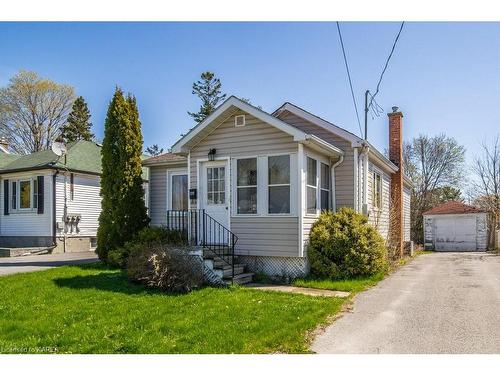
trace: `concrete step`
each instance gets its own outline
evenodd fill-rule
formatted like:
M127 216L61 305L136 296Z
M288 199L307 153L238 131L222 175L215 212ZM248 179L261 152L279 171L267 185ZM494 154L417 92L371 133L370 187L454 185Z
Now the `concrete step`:
M252 282L253 277L254 273L243 273L234 276L233 283L236 284L242 285L245 284ZM231 279L230 277L226 279L223 280L228 284L231 284Z

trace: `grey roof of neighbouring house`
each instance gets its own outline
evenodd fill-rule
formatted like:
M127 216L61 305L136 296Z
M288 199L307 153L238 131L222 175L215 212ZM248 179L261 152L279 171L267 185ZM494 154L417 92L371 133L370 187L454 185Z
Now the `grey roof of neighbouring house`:
M22 171L37 170L50 168L51 169L67 169L74 172L86 173L99 175L102 173L101 158L101 146L96 143L89 141L81 140L68 145L66 156L66 165L64 165L64 158L57 155L51 150L45 150L26 155L0 154L0 174ZM148 169L143 167L143 179L148 180Z

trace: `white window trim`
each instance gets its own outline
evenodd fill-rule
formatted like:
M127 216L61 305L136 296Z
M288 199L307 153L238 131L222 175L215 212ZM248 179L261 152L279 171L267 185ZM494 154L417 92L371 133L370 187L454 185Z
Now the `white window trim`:
M212 206L227 206L228 199L227 194L226 188L222 191L223 190L212 191L212 193L217 192L220 197L220 192L224 192L225 196L224 197L224 202L220 203L216 203L210 202L208 200L208 177L206 174L204 177L205 179L207 190L205 193L206 194L205 199L206 203ZM225 187L228 187L227 186L227 169L225 165L209 165L205 166L205 171L209 168L215 168L219 169L221 168L225 168L224 183ZM220 181L220 178L216 179Z
M332 192L331 183L331 168L330 164L319 161L320 166L319 171L320 171L319 182L320 182L319 189L320 190L319 197L319 206L321 206L321 192L323 191L327 191L328 193L328 205L327 210L330 210L332 206L331 203L331 196ZM329 173L328 174L328 184L329 188L327 189L323 188L321 184L323 182L321 176L322 178L322 174L321 167L323 165L325 165ZM322 210L322 207L319 207L320 211Z
M235 178L234 182L231 178L231 190L232 194L235 198L231 205L231 216L240 217L299 217L298 207L300 206L298 201L300 198L297 184L298 168L296 152L283 152L279 153L274 153L255 155L249 155L239 156L231 158L231 174ZM290 213L276 214L268 214L268 199L269 195L268 186L268 157L273 156L282 156L285 155L290 155ZM237 160L242 159L248 159L251 158L257 158L257 214L238 214L237 211Z
M382 197L383 191L383 173L377 169L376 168L372 168L370 175L372 185L371 188L371 209L374 211L378 211L376 212L382 211L383 201ZM380 178L379 192L380 200L380 205L378 206L375 205L375 196L376 182L376 178L377 174Z
M292 156L291 154L285 153L286 154L272 155L266 156L266 188L267 192L266 193L266 206L265 208L268 216L290 216L292 212L292 203L293 199L292 194L292 166L293 168ZM268 162L269 158L275 156L289 156L289 184L270 184L268 179L269 177L269 167ZM290 212L286 213L269 213L269 193L270 187L278 187L280 186L288 186L290 189L289 197L290 201L289 204Z
M331 176L332 174L330 161L326 158L320 155L311 153L312 152L306 152L304 156L304 169L305 173L304 200L304 207L303 209L305 217L316 218L320 216L321 210L321 163L322 163L328 166L330 170L330 201L329 206L331 210L332 206L331 201L334 199L332 195L332 185ZM307 166L307 158L310 158L316 160L316 186L308 185ZM316 188L316 213L307 213L307 187Z
M35 177L18 178L10 180L9 198L9 213L13 214L20 213L29 213L36 212L38 208L38 201L37 203L37 207L34 207L34 199L33 195L34 191L34 181L37 180L37 176L33 176ZM21 190L21 182L30 181L30 208L21 208L20 204L21 204L20 194ZM13 186L14 182L16 185L16 207L15 210L12 206L12 200Z
M177 175L187 175L189 182L189 177L188 173L186 169L178 168L174 168L167 171L167 205L166 203L167 210L171 210L172 208L172 176ZM189 191L188 189L188 193L189 195ZM188 197L188 201L189 203L189 199Z
M235 127L242 127L246 126L246 116L244 115L236 115L235 118ZM238 120L239 118L243 118L243 120L242 124L238 125Z
M235 169L234 174L235 178L234 183L235 188L234 201L234 207L232 211L238 216L245 216L254 217L259 215L259 207L261 204L261 198L259 194L259 185L261 185L261 181L262 179L260 173L260 168L259 166L260 162L259 157L255 156L249 157L239 157L235 159L234 167ZM244 185L238 186L238 176L237 172L238 164L238 160L244 160L247 159L256 159L257 177L257 185ZM257 191L257 208L255 213L238 213L238 188L252 188L255 187Z

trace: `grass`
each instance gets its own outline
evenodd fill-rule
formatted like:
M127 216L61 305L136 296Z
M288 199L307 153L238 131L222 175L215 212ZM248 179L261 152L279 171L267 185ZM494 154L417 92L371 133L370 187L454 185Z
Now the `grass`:
M419 250L415 252L415 254L413 258L409 257L404 257L400 259L394 264L390 268L387 272L381 272L370 276L347 279L341 279L337 280L331 279L309 277L300 279L296 279L293 283L294 286L312 288L333 290L349 292L355 294L374 286L394 270L407 264L410 260L418 256L426 254L434 253L434 251Z
M334 279L321 279L310 277L295 280L293 283L294 286L311 288L324 289L357 293L367 289L375 285L385 277L385 273L381 272L371 276L348 279L332 280Z
M12 352L105 353L269 353L276 352L299 353L308 352L308 334L320 324L326 323L328 317L339 311L345 299L307 296L302 295L260 291L237 287L226 289L204 288L185 295L169 295L129 283L121 271L111 270L99 264L79 266L67 266L45 271L0 277L0 352L7 353Z

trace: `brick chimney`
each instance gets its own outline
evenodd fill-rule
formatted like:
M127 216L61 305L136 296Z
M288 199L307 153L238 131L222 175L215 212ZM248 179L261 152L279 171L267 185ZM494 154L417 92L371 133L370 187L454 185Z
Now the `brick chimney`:
M404 232L403 201L403 133L403 116L398 107L392 107L393 112L388 114L389 120L389 159L399 168L397 172L392 174L391 179L391 202L393 205L391 212L393 216L390 221L392 227L390 231L391 237L390 242L395 245L397 252L401 258L404 253L404 249L403 236Z

